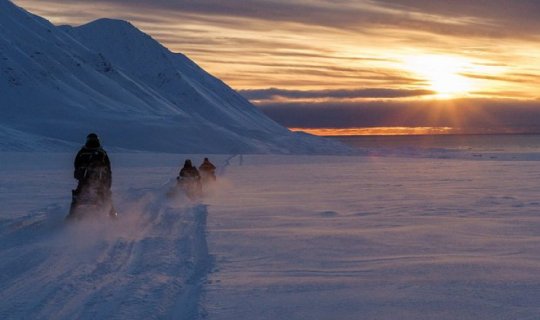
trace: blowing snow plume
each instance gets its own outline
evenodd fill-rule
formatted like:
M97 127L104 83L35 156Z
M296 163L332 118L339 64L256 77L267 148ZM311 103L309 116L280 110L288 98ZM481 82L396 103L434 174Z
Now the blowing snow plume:
M61 206L53 206L13 221L5 222L0 225L1 248L2 256L7 258L0 261L1 276L0 318L47 318L52 314L57 319L125 319L142 318L197 319L204 311L199 308L203 282L212 265L206 241L206 220L208 212L205 205L166 201L159 191L131 190L126 203L121 203L125 213L116 221L83 221L65 224L63 220L65 208Z

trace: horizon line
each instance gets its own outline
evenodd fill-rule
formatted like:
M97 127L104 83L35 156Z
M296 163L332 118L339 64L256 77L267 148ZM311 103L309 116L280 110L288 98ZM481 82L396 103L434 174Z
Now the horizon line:
M535 135L540 134L539 132L508 130L495 131L491 130L479 130L475 131L449 127L366 127L344 128L298 128L292 127L288 129L294 132L303 132L317 136L332 137L372 136L423 136L446 135Z

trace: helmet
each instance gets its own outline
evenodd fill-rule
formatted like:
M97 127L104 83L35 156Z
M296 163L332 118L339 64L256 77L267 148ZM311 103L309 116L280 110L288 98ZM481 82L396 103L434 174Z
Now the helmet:
M92 148L96 148L100 146L100 143L98 135L94 133L91 133L87 135L86 146Z
M87 135L87 140L97 140L95 139L99 140L98 135L94 133L91 133Z

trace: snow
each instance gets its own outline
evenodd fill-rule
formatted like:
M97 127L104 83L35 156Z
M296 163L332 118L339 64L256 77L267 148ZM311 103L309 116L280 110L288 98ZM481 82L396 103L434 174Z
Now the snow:
M371 158L304 158L292 164L259 158L244 159L244 165L227 171L235 186L226 196L215 199L211 206L210 249L216 257L220 272L210 277L221 281L209 290L208 300L213 301L211 319L446 319L534 319L540 310L539 243L540 224L537 185L540 169L537 162L472 161L375 157Z
M21 141L21 135L12 132L22 132L30 136L38 136L40 141L62 141L56 149L68 151L71 144L81 142L88 133L96 132L107 141L109 146L119 149L185 153L336 153L351 152L344 145L316 137L294 133L274 122L223 82L207 73L184 55L172 52L126 21L101 19L79 27L57 26L16 6L7 0L0 0L0 112L0 127L6 128L0 137L5 143L1 145L3 151L26 150L28 146L35 145L34 151L44 150L49 144L36 144L34 140Z
M4 319L37 318L74 319L148 319L518 319L536 319L540 313L540 226L538 190L540 162L532 160L445 159L422 157L227 155L209 157L219 168L218 182L199 203L182 198L172 201L163 196L185 157L200 163L204 155L111 153L114 199L121 218L113 223L86 223L65 225L63 218L69 207L69 191L74 185L71 169L72 154L54 153L0 153L0 203L0 317Z

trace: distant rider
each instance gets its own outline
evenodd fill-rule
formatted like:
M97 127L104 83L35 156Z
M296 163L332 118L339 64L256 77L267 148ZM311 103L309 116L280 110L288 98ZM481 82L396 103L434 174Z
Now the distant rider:
M196 167L193 166L191 161L192 160L188 159L186 159L184 165L179 174L179 179L198 180L200 180L200 176L199 172Z
M73 192L73 198L71 206L70 215L74 213L74 211L78 205L86 201L91 202L96 205L100 205L104 207L110 206L109 214L116 217L116 212L112 205L111 187L112 181L112 175L110 161L106 152L101 146L98 136L94 133L89 133L86 142L77 154L74 163L74 178L79 181L77 187Z
M181 170L177 179L179 184L183 189L186 193L189 198L194 199L200 196L202 192L201 178L197 168L193 166L191 160L187 159L184 164L183 168Z
M216 176L215 172L216 168L209 160L208 158L204 158L204 159L203 163L199 166L199 170L203 179L206 180L210 179L215 181L216 180Z

